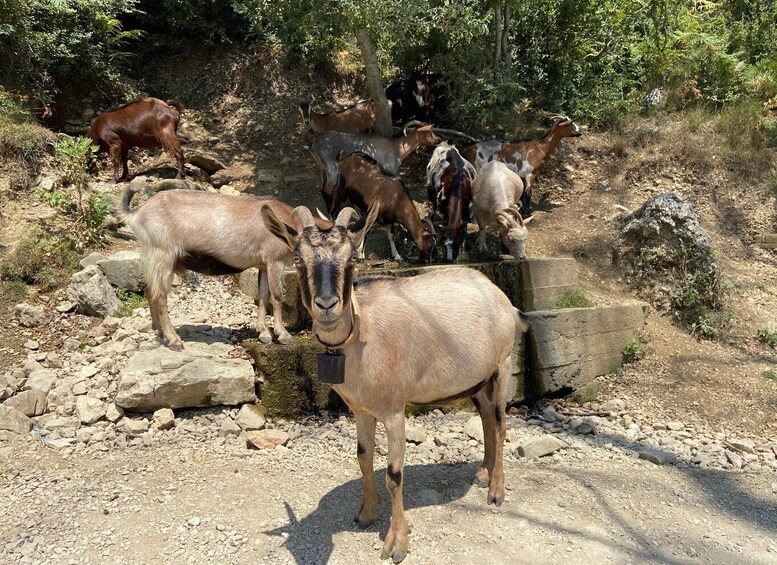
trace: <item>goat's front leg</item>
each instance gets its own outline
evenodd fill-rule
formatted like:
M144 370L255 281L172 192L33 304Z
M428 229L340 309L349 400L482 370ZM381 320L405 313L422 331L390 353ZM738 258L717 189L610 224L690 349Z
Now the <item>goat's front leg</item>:
M269 286L266 272L260 269L258 275L258 296L255 302L258 308L258 318L256 328L259 334L259 341L262 343L272 343L272 336L266 322L267 309L267 305L269 298Z
M405 424L404 409L391 415L384 422L388 446L387 468L385 481L391 497L392 513L390 527L386 535L381 555L382 560L390 556L395 563L399 563L404 559L408 551L409 542L408 537L410 532L404 512L402 487L403 483L403 466L405 446Z
M480 252L486 252L486 224L479 218L477 214L474 214L476 222L477 222L479 231L478 232L478 239L477 237L478 248Z
M119 176L122 169L122 149L120 144L111 144L109 149L110 157L112 161L113 165L113 173L112 182L117 183L124 178Z
M282 313L283 287L283 263L270 263L267 267L267 276L270 293L270 300L272 305L274 322L273 328L279 343L287 345L292 343L292 337L283 324Z
M376 419L366 412L354 411L357 431L357 457L363 477L363 495L361 505L355 520L361 528L367 528L378 520L378 511L379 497L375 478L373 462L375 437Z
M403 259L399 253L396 247L393 235L393 229L394 225L390 224L387 228L388 237L390 245L391 252L393 260L399 262L403 261Z

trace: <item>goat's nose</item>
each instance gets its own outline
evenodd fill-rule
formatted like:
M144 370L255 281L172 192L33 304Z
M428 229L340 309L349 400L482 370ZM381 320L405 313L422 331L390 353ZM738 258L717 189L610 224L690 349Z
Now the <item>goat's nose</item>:
M330 310L336 306L339 302L339 298L334 295L329 296L317 296L315 299L315 304L323 310Z

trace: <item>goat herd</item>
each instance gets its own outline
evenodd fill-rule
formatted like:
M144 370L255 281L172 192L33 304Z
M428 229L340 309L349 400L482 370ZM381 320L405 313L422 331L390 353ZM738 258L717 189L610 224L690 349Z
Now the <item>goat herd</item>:
M436 97L432 77L424 75L387 88L387 93L399 92L403 97L392 100L392 118L406 124L401 134L390 139L366 133L375 123L373 103L366 101L334 114L316 114L307 102L299 107L313 138L309 148L321 171L322 190L327 210L334 221L314 216L306 206L294 208L272 197L233 197L207 192L179 190L159 192L134 212L130 207L136 188L126 188L122 197L123 217L139 241L153 327L173 350L184 347L170 320L166 304L173 273L188 269L208 274L233 274L251 267L259 267L259 340L267 344L273 340L265 321L268 299L273 308L275 338L284 345L293 341L282 321L282 276L285 263L292 258L297 270L302 300L313 320L313 333L329 352L323 356L337 368L333 387L354 413L358 436L357 455L364 482L363 498L355 520L364 528L378 520L378 494L373 467L376 421L384 423L388 444L386 483L392 502L391 520L381 556L400 563L408 551L408 529L402 498L406 406L435 404L471 397L483 423L485 456L473 482L488 489L487 502L501 505L504 499L503 445L506 431L506 406L514 389L511 353L516 334L528 328L503 291L475 270L455 266L407 278L376 277L354 278L356 265L367 233L373 223L387 226L393 257L399 258L392 236L393 223L400 223L412 234L422 260L429 261L435 241L431 218L421 220L402 180L397 175L401 161L420 146L436 146L426 171L433 214L441 210L444 221L442 235L446 260L454 261L463 244L470 201L480 229L479 246L485 246L485 227L493 222L499 224L503 243L516 258L525 258L526 223L521 212L530 210L531 185L561 137L581 135L577 124L565 117L557 117L545 137L513 143L477 142L460 152L437 136L443 131L416 119L433 120ZM178 158L178 174L183 175L183 158L175 134L182 108L178 102L145 99L102 114L92 126L91 139L113 157L115 181L121 164L125 178L128 147L162 146ZM348 201L364 215L349 207L341 208Z

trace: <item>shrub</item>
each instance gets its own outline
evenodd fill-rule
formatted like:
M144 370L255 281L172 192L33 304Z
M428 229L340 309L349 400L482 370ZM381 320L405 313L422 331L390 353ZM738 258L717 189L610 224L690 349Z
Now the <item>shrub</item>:
M641 359L644 355L645 350L647 346L647 343L641 339L634 338L622 349L622 355L623 363L632 363Z
M121 289L117 289L117 293L118 299L122 302L122 306L115 315L117 317L124 317L131 316L134 310L138 308L144 308L148 306L148 303L144 295L137 293Z
M70 237L47 233L38 228L34 230L25 237L12 252L0 261L0 279L11 282L40 285L44 291L49 291L65 284L76 267L81 256L77 249L75 241Z
M594 302L593 302L585 296L585 291L581 288L565 291L554 303L551 307L552 310L570 308L589 308L594 306Z
M773 370L770 369L763 372L763 377L767 380L773 381L777 381L777 373Z
M763 343L773 348L777 348L777 330L771 330L768 328L764 328L757 331L756 334L757 339Z

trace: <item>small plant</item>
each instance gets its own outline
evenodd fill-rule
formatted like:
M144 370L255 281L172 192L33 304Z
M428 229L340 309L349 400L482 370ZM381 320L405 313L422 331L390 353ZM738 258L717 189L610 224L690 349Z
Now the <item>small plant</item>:
M138 308L144 308L148 306L148 303L145 297L141 294L120 289L117 292L118 299L122 302L122 306L115 315L117 317L124 317L131 316L134 310Z
M596 400L601 389L601 384L596 381L592 381L584 385L573 392L570 398L579 405L583 405L589 402L592 402Z
M27 295L28 285L23 281L17 280L13 280L7 282L3 284L1 288L19 298L23 298Z
M565 291L554 303L551 308L553 310L571 308L588 308L594 306L593 302L585 296L585 291L581 288Z
M769 370L764 371L763 376L766 380L773 381L777 381L777 372L776 374L774 370L769 369Z
M777 330L771 330L767 328L764 328L757 331L756 334L757 339L763 343L773 348L777 348Z
M644 355L647 343L641 339L634 338L622 349L622 355L623 363L632 363L641 359Z
M72 238L43 232L40 228L28 234L26 238L20 242L14 250L0 261L0 279L11 282L17 282L40 285L44 291L49 291L59 287L66 283L81 257Z

